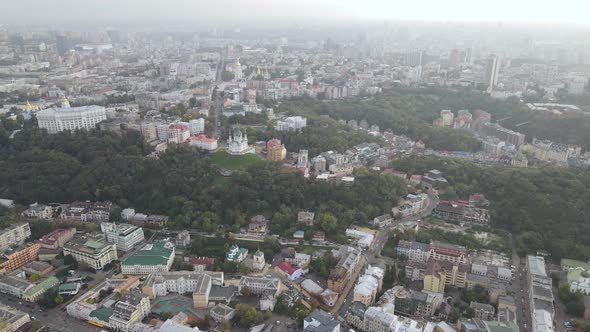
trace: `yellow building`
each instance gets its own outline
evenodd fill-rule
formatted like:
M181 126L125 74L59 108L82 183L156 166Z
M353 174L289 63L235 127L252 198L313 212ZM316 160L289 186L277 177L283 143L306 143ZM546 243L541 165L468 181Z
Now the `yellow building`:
M423 285L425 290L441 293L444 293L445 287L449 287L466 288L466 283L468 266L465 264L459 264L446 261L442 261L431 259L427 262L428 266L425 272Z
M280 161L285 159L287 151L285 147L281 142L280 140L276 139L272 139L267 142L267 156L269 160L276 161Z
M440 273L440 272L424 276L423 289L426 290L434 292L443 293L444 293L445 285L445 273Z

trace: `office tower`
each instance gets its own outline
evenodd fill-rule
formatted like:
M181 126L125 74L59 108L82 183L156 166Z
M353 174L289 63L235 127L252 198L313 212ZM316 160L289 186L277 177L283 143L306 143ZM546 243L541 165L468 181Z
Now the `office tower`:
M499 61L499 57L495 55L491 55L487 60L486 64L486 68L485 81L488 86L488 89L493 90L493 88L497 85L498 81L499 69L500 65Z

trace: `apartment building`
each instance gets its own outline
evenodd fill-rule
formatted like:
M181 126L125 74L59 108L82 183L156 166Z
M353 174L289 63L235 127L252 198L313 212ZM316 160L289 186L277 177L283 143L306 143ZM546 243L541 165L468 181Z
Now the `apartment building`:
M117 249L125 252L129 251L138 243L144 240L144 233L142 228L129 224L117 224L113 223L103 222L101 225L101 230L106 236L107 241L115 244Z
M149 297L141 293L141 291L135 289L122 295L118 302L114 304L112 314L109 318L109 323L110 327L117 331L121 331L126 332L130 331L131 325L137 322L141 322L150 312L150 302Z
M33 243L20 248L15 250L10 250L4 253L4 260L0 264L0 272L9 272L19 268L37 259L39 252L40 248L40 244L36 243Z
M3 252L12 246L18 246L22 245L31 234L29 223L18 223L10 226L0 231L0 252Z

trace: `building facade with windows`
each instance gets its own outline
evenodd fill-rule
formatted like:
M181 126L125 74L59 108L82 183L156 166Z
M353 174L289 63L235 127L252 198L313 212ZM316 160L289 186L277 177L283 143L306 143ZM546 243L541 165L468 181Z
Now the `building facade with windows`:
M16 246L24 244L25 240L31 235L31 232L29 223L22 223L18 224L15 224L8 227L1 231L0 232L0 253L12 246Z
M87 265L96 270L101 270L106 265L113 261L118 259L117 252L115 244L107 242L105 237L101 233L96 235L86 236L71 241L66 244L63 249L64 255L71 255L78 262Z
M101 106L91 105L93 106L69 107L69 103L59 108L51 108L40 111L36 113L39 128L46 129L48 133L52 134L67 130L87 129L91 129L95 128L97 124L107 119L105 108Z
M101 225L101 230L106 236L107 241L115 244L117 249L126 252L130 250L138 243L144 240L144 233L142 228L129 224L119 224L103 222Z
M147 275L151 273L165 272L169 272L175 257L175 249L173 243L166 241L155 241L154 243L148 244L130 256L121 263L121 272L125 275Z

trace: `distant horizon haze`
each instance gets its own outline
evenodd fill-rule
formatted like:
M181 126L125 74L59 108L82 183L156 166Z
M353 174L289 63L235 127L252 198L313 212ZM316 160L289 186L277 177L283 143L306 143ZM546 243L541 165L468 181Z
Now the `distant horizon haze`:
M51 1L37 0L3 0L0 4L0 25L27 25L44 24L57 25L73 23L172 23L217 24L226 26L234 24L250 23L261 20L267 23L274 20L295 21L328 21L350 20L363 21L372 20L455 22L477 23L484 22L553 24L576 25L590 25L590 16L586 15L590 7L590 2L579 0L563 0L558 2L545 0L497 0L493 1L471 0L450 0L444 1L432 0L410 1L380 0L299 0L295 2L280 0L218 0L214 1L194 0L55 0Z

